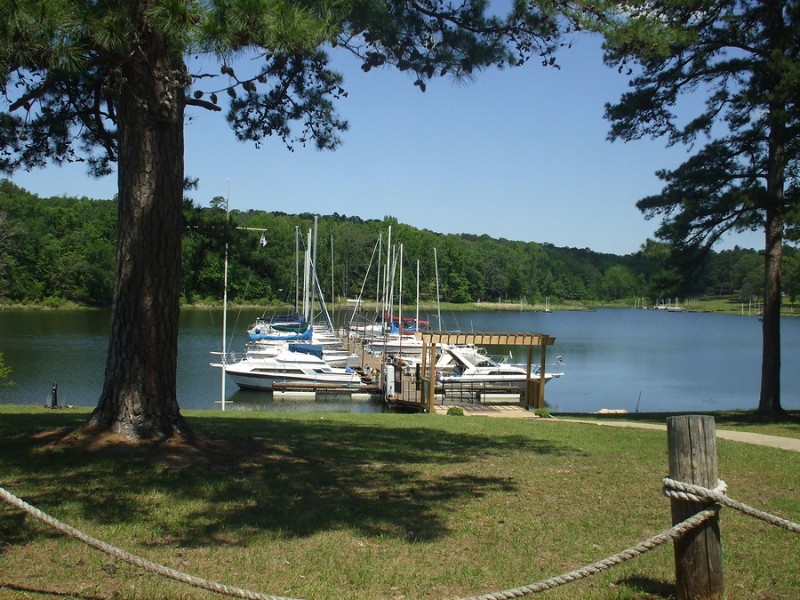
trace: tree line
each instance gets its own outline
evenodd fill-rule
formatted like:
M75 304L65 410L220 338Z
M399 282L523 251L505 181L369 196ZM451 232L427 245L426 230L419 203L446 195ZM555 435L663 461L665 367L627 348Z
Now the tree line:
M302 264L298 265L296 249L303 255L310 232L316 231L316 272L325 297L377 299L390 238L395 254L402 243L405 300L413 299L418 286L421 300L457 303L476 302L577 303L645 300L650 303L673 297L728 296L748 303L763 296L763 252L739 248L709 253L701 268L690 274L677 273L668 264L669 247L649 240L635 253L622 256L532 242L525 242L468 234L442 234L400 223L393 216L374 221L336 213L318 217L308 213L294 215L256 210L226 212L223 198L213 198L209 207L199 207L191 199L184 200L181 278L181 300L187 304L220 302L223 294L223 274L226 251L228 256L228 299L234 303L294 303L298 277L302 283ZM60 197L41 198L5 180L0 181L0 302L60 305L66 301L88 306L109 307L113 295L118 201ZM800 254L787 247L783 270L784 289L792 303L800 290Z

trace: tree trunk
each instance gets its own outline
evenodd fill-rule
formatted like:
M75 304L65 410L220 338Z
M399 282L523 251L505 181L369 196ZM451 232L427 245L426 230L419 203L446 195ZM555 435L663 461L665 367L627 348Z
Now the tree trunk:
M780 396L781 345L780 338L781 281L782 243L783 231L783 221L778 212L770 209L767 213L765 229L766 233L765 258L765 288L764 307L762 317L762 366L760 398L757 413L763 415L778 416L783 413Z
M133 48L130 59L120 73L117 108L119 145L118 170L119 197L116 278L112 308L111 332L102 395L86 426L94 430L115 432L133 439L166 439L174 435L189 436L190 432L179 410L176 391L177 351L179 312L180 253L184 172L184 107L187 76L182 57L174 52L165 38L148 28L144 3L137 2L132 9L134 22L141 25L131 35Z
M786 130L779 118L786 112L781 104L770 105L770 114L774 117L768 140L769 150L766 187L767 205L765 212L765 279L764 308L762 316L762 368L760 397L757 414L766 415L775 417L783 414L780 396L781 345L780 334L780 315L782 298L781 277L785 198L784 193L786 162L785 146L786 140Z

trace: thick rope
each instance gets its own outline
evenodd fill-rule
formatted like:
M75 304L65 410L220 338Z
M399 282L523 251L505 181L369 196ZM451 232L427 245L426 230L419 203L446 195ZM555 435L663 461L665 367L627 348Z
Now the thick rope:
M700 503L711 501L734 509L753 517L796 533L800 533L800 525L782 518L764 512L732 499L725 495L726 487L725 482L719 480L716 487L712 490L696 485L681 482L665 477L663 481L664 485L663 492L667 497Z
M570 572L538 582L512 589L490 593L484 595L459 599L463 600L508 600L544 591L594 575L647 552L669 541L679 538L688 531L717 515L718 511L714 509L707 509L640 543L610 557Z
M146 570L192 586L234 597L243 598L249 600L293 600L288 598L263 594L229 586L195 577L136 556L92 537L46 514L0 487L0 498L56 529L108 555Z
M719 505L702 511L662 532L640 543L610 557L570 572L538 582L512 589L466 598L459 600L508 600L544 591L594 575L638 556L682 535L718 514ZM141 558L89 536L59 521L13 495L0 486L0 498L30 514L39 520L109 555L144 569L196 587L231 596L253 600L291 600L293 599L266 595L220 584L188 575ZM769 523L800 534L800 525L755 509L726 496L727 486L720 479L713 490L704 487L677 481L665 476L663 492L668 497L698 503L712 502L732 508Z

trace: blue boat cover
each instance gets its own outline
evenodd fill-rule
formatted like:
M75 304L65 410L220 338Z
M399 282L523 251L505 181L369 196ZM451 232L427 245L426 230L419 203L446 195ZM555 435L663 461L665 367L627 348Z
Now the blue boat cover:
M318 345L306 344L289 344L288 346L289 350L293 352L304 353L310 355L316 356L321 359L323 358L323 352L322 347Z

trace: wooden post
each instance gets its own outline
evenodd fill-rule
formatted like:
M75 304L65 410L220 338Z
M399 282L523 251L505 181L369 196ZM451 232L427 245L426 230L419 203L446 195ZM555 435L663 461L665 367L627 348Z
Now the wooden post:
M429 350L430 353L428 358L429 364L429 371L430 375L429 380L429 387L427 391L427 409L429 414L434 414L435 408L435 387L436 383L435 378L436 373L435 371L436 343L431 343Z
M418 380L422 384L417 386L418 395L417 399L420 406L427 406L427 399L428 381L427 370L428 366L427 362L429 349L429 345L427 340L423 339L423 343L421 357L421 362L418 366Z
M674 549L676 568L676 587L678 600L713 600L723 598L723 578L719 520L718 516L706 521L674 542ZM669 466L669 477L674 480L713 489L718 482L714 419L710 416L688 415L667 418ZM699 503L672 498L671 503L672 523L677 524L705 509L714 503Z
M525 396L524 407L528 409L535 407L535 403L537 398L535 391L534 383L531 376L531 373L533 361L533 348L532 344L529 344L527 350L526 377Z
M545 388L546 378L545 380L546 372L546 345L543 339L540 344L540 371L539 386L537 391L538 393L536 401L536 408L541 409L545 409Z

